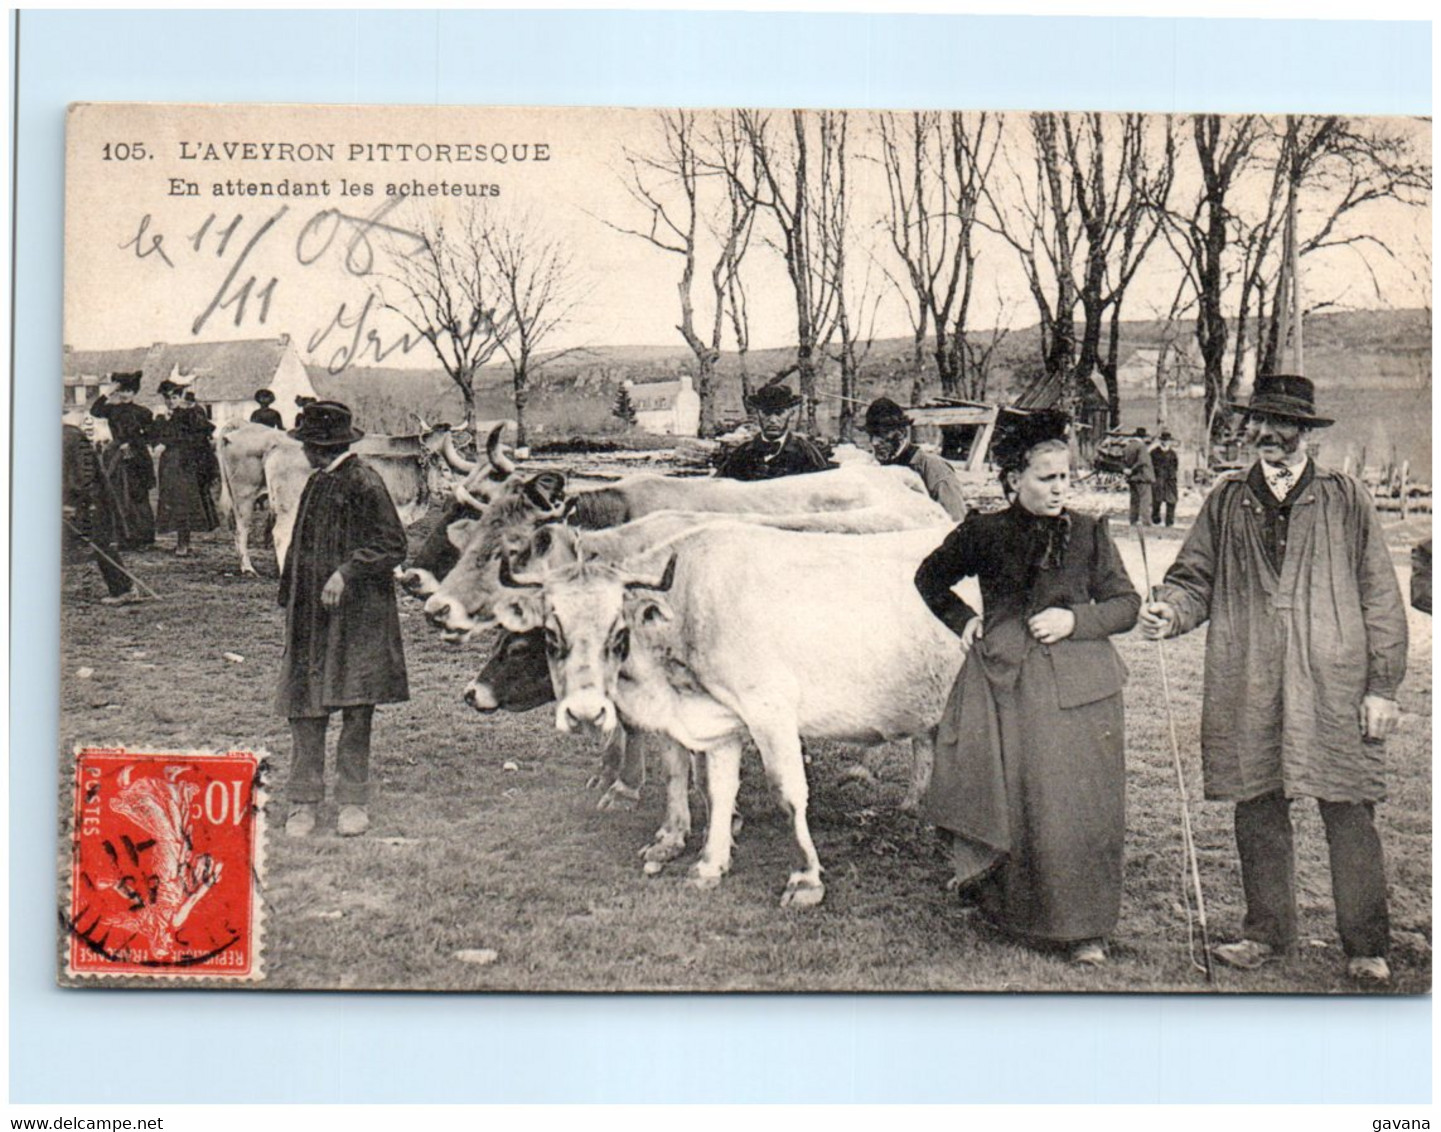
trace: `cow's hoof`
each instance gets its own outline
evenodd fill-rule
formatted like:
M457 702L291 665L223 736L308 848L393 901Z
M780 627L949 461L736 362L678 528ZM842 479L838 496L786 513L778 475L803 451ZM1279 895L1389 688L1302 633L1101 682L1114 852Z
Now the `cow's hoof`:
M259 578L258 571L252 567L243 565L242 566L239 573L244 576Z
M653 860L647 859L643 865L643 875L647 877L654 877L658 876L665 871L666 865L665 860Z
M684 839L669 840L662 839L651 843L642 849L639 855L648 863L664 864L675 859L682 854L684 847Z
M824 883L807 879L800 880L792 878L782 896L781 903L782 907L815 907L823 901L825 890Z
M597 803L597 809L601 810L632 811L638 807L640 800L640 791L616 781L607 788Z

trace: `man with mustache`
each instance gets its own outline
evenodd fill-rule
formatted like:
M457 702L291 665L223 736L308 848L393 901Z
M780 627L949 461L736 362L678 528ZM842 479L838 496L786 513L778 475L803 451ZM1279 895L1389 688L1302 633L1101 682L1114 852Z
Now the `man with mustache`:
M793 431L796 410L802 401L786 385L764 385L746 400L747 407L754 412L758 431L754 437L725 455L716 470L716 475L744 481L754 481L824 470L830 466L825 456L811 440Z
M1389 924L1382 849L1374 823L1374 808L1385 796L1383 743L1400 715L1395 696L1407 663L1406 612L1379 519L1366 488L1347 475L1319 466L1307 456L1304 443L1310 431L1334 423L1315 415L1313 383L1301 376L1260 376L1245 412L1247 441L1258 458L1250 468L1222 479L1211 493L1162 586L1141 612L1142 633L1153 640L1190 631L1208 620L1201 744L1206 798L1235 802L1235 832L1246 904L1242 939L1214 948L1216 958L1237 969L1253 970L1295 948L1297 925L1290 804L1297 797L1317 798L1328 843L1337 922L1350 977L1361 983L1388 983Z

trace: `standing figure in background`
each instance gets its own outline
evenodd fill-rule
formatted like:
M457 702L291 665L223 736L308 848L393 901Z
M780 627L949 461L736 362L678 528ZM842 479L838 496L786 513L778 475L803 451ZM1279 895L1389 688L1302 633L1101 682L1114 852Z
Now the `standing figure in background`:
M1119 919L1125 825L1123 663L1108 637L1133 627L1140 603L1107 530L1106 520L1069 510L1068 416L1047 410L1019 418L999 435L992 452L1013 503L1003 512L970 515L921 565L914 583L932 612L957 634L965 659L938 728L933 776L922 809L930 821L951 834L955 882L995 925L1024 939L1066 945L1074 963L1092 967L1107 962L1106 943ZM984 618L952 591L957 581L977 576L984 604Z
M149 495L157 480L150 450L154 418L151 411L135 403L134 399L140 388L142 373L113 373L111 382L90 407L90 415L107 422L112 440L102 455L102 467L115 495L120 545L127 549L147 549L154 545L155 520Z
M769 385L761 388L747 399L746 405L755 415L758 432L753 438L726 454L717 468L716 475L746 481L761 480L824 470L830 466L825 456L811 440L793 431L794 417L801 400L785 385Z
M253 399L257 402L259 407L251 414L249 420L253 423L261 424L271 428L279 429L283 428L283 420L279 412L272 407L275 400L275 394L268 388L263 388L256 391Z
M210 490L209 473L215 459L210 440L214 427L200 406L185 402L183 387L167 379L158 387L169 416L155 420L154 437L165 446L160 458L158 503L156 525L161 532L175 531L177 535L176 555L184 557L190 553L192 531L212 531L218 524L218 514Z
M408 684L393 577L408 552L405 532L382 478L349 449L365 433L353 427L350 410L339 402L316 402L306 406L301 421L289 434L302 442L312 472L299 501L294 532L281 573L279 603L286 611L285 648L276 702L277 711L289 720L294 747L287 793L290 808L285 827L287 836L305 837L314 831L324 793L325 739L331 712L343 713L337 752L338 831L343 837L363 834L369 826L371 731L375 705L408 700Z
M1149 525L1151 518L1151 495L1156 476L1152 465L1145 427L1137 427L1133 436L1125 446L1123 458L1130 495L1129 519L1130 525Z
M67 561L79 553L87 543L109 593L100 602L109 605L127 604L140 600L123 565L118 542L118 511L113 492L103 471L99 454L76 420L69 415L62 421L62 515L66 525L63 530Z
M1163 431L1158 438L1157 446L1151 450L1150 457L1155 477L1151 515L1152 525L1161 525L1164 506L1164 525L1170 527L1174 525L1176 504L1178 500L1178 456L1171 444L1173 439L1169 431Z
M870 404L866 411L864 428L870 439L873 453L880 464L909 467L920 476L931 498L942 506L954 522L961 522L966 516L967 508L958 479L949 463L942 457L924 452L915 444L912 422L902 408L889 398L881 397Z
M1231 406L1245 413L1245 437L1257 458L1248 470L1223 477L1211 492L1158 593L1140 615L1145 635L1157 640L1191 631L1208 621L1201 734L1205 797L1235 803L1234 824L1246 909L1240 940L1213 948L1215 956L1232 967L1249 971L1294 949L1298 933L1290 805L1298 797L1317 798L1327 838L1337 923L1351 978L1364 983L1388 982L1389 919L1382 847L1374 822L1374 806L1385 798L1384 741L1400 716L1395 696L1406 670L1408 637L1406 614L1387 542L1368 490L1348 475L1315 465L1303 446L1309 431L1334 422L1315 415L1313 385L1304 376L1275 375L1258 377L1250 404Z

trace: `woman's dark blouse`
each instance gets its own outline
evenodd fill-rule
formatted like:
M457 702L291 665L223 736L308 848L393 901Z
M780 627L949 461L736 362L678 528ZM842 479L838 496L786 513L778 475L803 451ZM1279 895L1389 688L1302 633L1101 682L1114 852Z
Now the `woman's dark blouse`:
M914 582L930 610L958 635L976 612L950 589L965 577L978 577L984 604L986 629L1011 618L1025 619L1050 607L1068 608L1076 616L1071 640L1098 640L1130 629L1136 623L1140 601L1110 537L1105 520L1070 511L1055 519L1032 515L1017 504L1002 512L971 515L922 563ZM1045 569L1048 549L1060 562Z

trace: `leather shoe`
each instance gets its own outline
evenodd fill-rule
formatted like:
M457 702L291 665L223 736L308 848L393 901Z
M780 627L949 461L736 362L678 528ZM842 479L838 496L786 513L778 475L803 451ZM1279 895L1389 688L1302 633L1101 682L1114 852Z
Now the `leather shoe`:
M1276 957L1275 949L1267 944L1247 939L1243 939L1237 942L1218 945L1211 950L1214 957L1226 965L1239 970L1254 971Z

